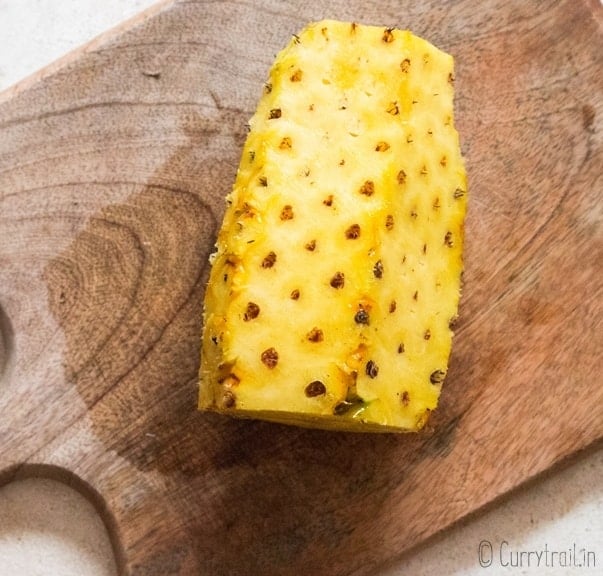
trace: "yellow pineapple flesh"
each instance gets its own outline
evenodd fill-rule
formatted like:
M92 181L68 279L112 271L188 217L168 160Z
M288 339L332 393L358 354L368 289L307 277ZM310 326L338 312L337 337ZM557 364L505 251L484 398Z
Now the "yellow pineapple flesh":
M453 119L453 58L408 31L324 20L305 27L276 58L254 116L218 238L205 298L199 409L313 427L359 431L415 431L423 427L437 402L447 370L452 338L451 322L457 314L462 266L463 224L466 207L466 176Z

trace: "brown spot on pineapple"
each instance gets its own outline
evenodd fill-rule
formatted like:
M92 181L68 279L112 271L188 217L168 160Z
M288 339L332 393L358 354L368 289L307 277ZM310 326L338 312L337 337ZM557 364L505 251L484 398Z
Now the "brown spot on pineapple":
M422 251L424 255L427 253L427 244L424 243L423 246Z
M432 208L435 210L441 209L440 208L441 206L439 197L436 197L433 202L432 204Z
M323 27L322 29L321 27L321 33L327 42L328 41L329 41L328 33L328 29L327 27Z
M343 288L344 286L345 281L345 277L343 272L336 272L334 276L331 278L330 283L331 287L338 289Z
M254 161L255 157L255 152L254 150L250 150L248 154L249 154L249 161L252 162Z
M416 210L414 208L410 213L411 218L416 219L418 216L418 214Z
M400 343L398 346L397 350L398 354L400 354L404 353L405 349L405 347L403 343Z
M455 79L454 75L451 71L448 75L448 83L453 84Z
M290 81L293 82L299 82L302 80L303 74L302 70L298 68L294 72L290 77Z
M447 231L444 238L444 244L449 247L453 247L454 245L453 236L451 231Z
M444 154L444 156L442 156L440 160L440 164L442 167L446 167L447 165L447 158Z
M424 176L428 173L426 165L423 165L420 171L420 175Z
M262 352L261 357L261 362L265 365L270 369L275 368L278 363L279 357L278 353L275 348L271 347Z
M305 244L305 249L309 251L314 251L316 248L316 240L314 239L313 239Z
M378 142L375 148L375 151L382 152L387 151L390 147L390 146L387 142L383 141L379 141L381 142Z
M266 269L268 268L272 268L275 263L277 259L277 255L272 251L270 251L264 258L261 263L261 267Z
M267 187L268 185L268 181L266 176L260 176L258 180L259 184L263 187Z
M396 311L397 305L396 300L392 300L389 305L389 313L393 313Z
M428 329L424 332L423 338L428 341L431 337L431 331L432 330Z
M458 315L455 315L451 318L450 318L448 326L450 327L448 328L452 330L456 327L459 318Z
M373 274L376 278L381 279L383 275L383 265L381 260L380 260L375 263L375 264L373 268Z
M406 181L406 173L404 170L400 170L397 175L397 182L400 184L404 184Z
M432 372L430 376L430 382L435 385L440 384L444 381L446 375L444 371L440 370L435 370L437 371Z
M359 238L361 231L360 226L357 224L353 224L347 228L345 232L345 235L347 239L355 239Z
M415 291L413 295L413 300L418 301L418 291Z
M341 159L339 163L339 166L344 166L345 164L345 159Z
M369 360L366 365L365 369L365 373L372 379L376 378L377 377L379 372L379 368L377 364L372 360Z
M394 219L393 215L389 214L386 216L385 225L386 229L389 231L393 229L394 225Z
M293 209L291 205L285 205L282 209L280 215L280 220L284 221L288 220L292 220L294 218L294 214Z
M456 188L453 194L454 199L458 199L464 196L465 195L465 191L460 188Z
M275 109L271 109L269 113L269 119L276 119L281 118L282 114L282 112L280 108L273 108Z
M292 147L292 141L290 137L284 137L281 141L279 145L280 150L285 150L293 148Z
M412 134L408 134L406 140L408 144L413 143L414 140Z
M371 196L373 195L375 190L374 183L373 181L368 180L364 182L360 188L359 192L364 195L367 196Z
M333 196L334 195L330 194L323 200L323 204L328 207L332 206L333 202Z
M265 94L270 94L272 91L272 85L271 83L268 83L264 84L264 90Z
M410 396L408 391L403 391L401 395L401 404L405 407L409 405L410 400Z
M404 73L408 73L410 68L411 63L410 59L406 58L400 64L401 71Z
M351 33L355 33L358 25L356 22L352 22L351 25Z
M311 398L323 395L326 393L326 387L323 382L319 381L320 380L315 380L307 385L305 389L305 395L310 398Z
M322 330L316 327L314 327L307 335L307 340L308 340L315 343L322 342L324 339L324 334Z
M243 316L243 320L247 322L253 319L257 318L260 312L260 307L255 303L250 301L247 305L246 310Z
M293 300L298 300L300 296L300 292L299 289L294 289L290 294L290 298Z
M385 43L390 43L394 41L394 39L393 28L386 28L383 33L382 40Z

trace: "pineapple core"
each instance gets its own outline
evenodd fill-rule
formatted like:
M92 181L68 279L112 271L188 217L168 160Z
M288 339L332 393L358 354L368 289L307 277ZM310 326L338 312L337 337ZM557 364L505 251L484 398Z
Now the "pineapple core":
M218 238L205 298L199 409L311 427L357 431L415 431L421 429L436 406L446 372L460 293L464 217L466 208L466 176L453 119L453 58L407 31L332 21L310 24L277 56L255 113Z

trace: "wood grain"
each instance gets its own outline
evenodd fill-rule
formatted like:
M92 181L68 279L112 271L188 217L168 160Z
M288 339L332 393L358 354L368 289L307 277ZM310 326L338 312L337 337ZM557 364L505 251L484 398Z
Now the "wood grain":
M0 97L0 484L22 474L53 474L77 485L101 508L111 531L124 574L358 575L367 573L603 436L603 391L597 374L602 344L602 242L601 229L603 80L602 9L597 2L409 2L401 13L398 3L328 2L260 2L167 2ZM327 17L409 28L456 56L457 123L467 160L470 188L464 296L451 365L439 408L425 433L400 437L321 432L258 422L243 422L195 411L201 310L207 264L251 115L273 56L305 22Z

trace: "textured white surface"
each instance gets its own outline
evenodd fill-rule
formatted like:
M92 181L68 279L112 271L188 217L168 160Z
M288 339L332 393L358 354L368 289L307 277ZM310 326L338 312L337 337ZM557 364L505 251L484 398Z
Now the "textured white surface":
M93 507L88 501L64 484L46 479L28 479L7 485L0 490L0 576L115 576L117 571L109 539L103 524Z
M560 471L555 472L510 496L497 505L448 531L402 559L385 572L383 576L426 576L437 575L464 576L516 574L521 575L571 576L603 574L603 448L599 448ZM116 572L107 535L102 524L91 505L71 489L49 480L26 480L0 489L0 576L114 576ZM151 0L37 0L0 0L0 90L6 88L103 31L151 5ZM492 559L490 567L480 566L480 543L482 562Z

